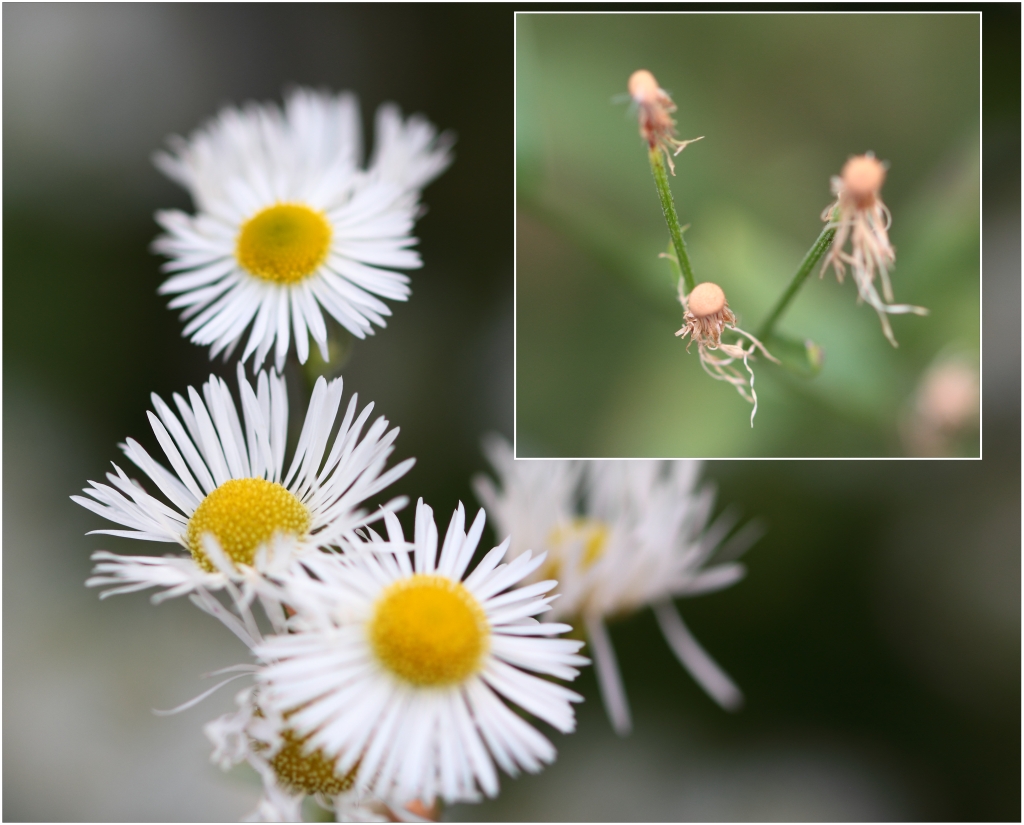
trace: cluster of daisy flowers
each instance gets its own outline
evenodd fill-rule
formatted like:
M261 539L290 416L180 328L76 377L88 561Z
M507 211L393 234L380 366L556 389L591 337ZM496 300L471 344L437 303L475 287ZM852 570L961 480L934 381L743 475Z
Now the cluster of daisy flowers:
M702 367L712 378L732 384L742 398L752 405L751 427L757 410L757 398L750 360L758 353L775 363L780 363L758 338L739 328L720 285L710 282L694 283L662 160L667 162L672 176L676 174L672 158L698 139L678 140L673 114L677 107L649 70L640 69L630 76L627 88L638 118L640 135L645 140L676 254L663 254L680 269L678 292L683 309L683 325L676 335L696 343ZM838 176L832 177L831 188L836 200L821 213L827 229L808 255L811 266L824 255L821 275L831 266L841 284L849 266L858 291L858 303L867 303L877 312L886 338L894 347L898 345L887 317L892 314L928 315L928 310L911 304L895 304L890 275L896 256L887 234L893 219L880 194L888 166L869 152L849 159ZM800 271L759 334L767 342L773 326L807 275ZM736 334L736 343L724 343L721 337L724 330ZM747 374L738 371L736 361L742 363ZM881 283L881 296L875 283Z
M405 540L395 512L407 502L396 497L372 512L362 505L408 471L412 459L387 467L397 433L382 416L369 424L372 404L360 410L354 394L341 415L343 379L316 382L295 451L286 465L287 395L283 378L261 371L254 388L238 364L238 405L225 382L214 376L201 388L173 398L178 413L154 394L150 422L171 471L130 438L121 448L163 497L152 495L115 464L106 484L93 482L75 501L123 528L95 532L177 544L183 552L166 556L120 556L100 550L90 586L104 586L103 596L158 587L154 601L185 595L232 630L249 647L249 661L226 668L232 679L252 676L253 682L238 698L239 710L206 726L222 768L246 762L264 779L264 794L254 815L269 821L297 821L304 797L311 794L342 819L413 818L436 801L472 801L498 792L497 765L509 773L538 770L556 756L550 741L506 705L503 697L564 733L574 730L573 704L581 697L544 677L572 680L587 660L577 653L583 642L557 638L571 627L535 618L551 609L553 579L516 587L546 562L528 552L507 563L508 539L471 566L486 521L482 510L468 528L461 504L453 516L440 549L433 511L419 500L412 542ZM371 526L384 521L386 540Z
M533 720L572 733L579 695L565 687L590 660L580 653L589 644L612 722L621 734L630 729L630 714L606 623L651 605L671 648L709 694L726 709L741 704L739 690L691 636L672 600L728 587L744 574L735 558L756 536L756 525L730 534L736 519L727 515L708 525L714 494L697 486L698 466L691 462L514 463L509 446L495 441L488 449L502 488L478 478L478 492L503 542L480 554L486 510L469 520L460 502L442 538L432 508L418 499L409 540L397 516L409 500L385 492L409 471L415 459L390 464L399 430L353 394L345 401L343 378L316 378L294 445L289 449L289 393L282 372L286 361L307 362L311 338L329 362L327 316L359 338L384 325L388 300L409 298L407 270L421 265L410 232L421 207L420 191L450 164L451 137L387 104L377 112L375 152L363 164L356 98L299 89L278 105L228 109L156 159L159 167L191 192L197 212L161 211L156 217L165 232L154 244L172 275L160 288L187 322L183 333L215 355L236 356L234 389L218 375L166 401L154 392L148 417L161 457L129 437L120 447L143 481L118 465L73 500L113 525L93 532L176 546L169 554L120 555L100 549L89 585L107 596L150 590L153 603L184 596L241 640L245 657L215 673L226 679L168 714L191 708L224 685L246 678L234 710L206 724L213 762L226 770L245 763L260 777L263 793L249 820L300 821L308 796L341 821L436 821L443 803L476 801L499 792L499 773L537 772L556 758L555 748ZM722 343L696 292L688 298L699 346L746 361L752 352ZM673 146L670 120L650 122L660 152ZM721 297L721 322L735 322ZM708 355L709 368L730 374Z
M441 541L432 509L419 499L410 541L395 514L407 501L396 497L371 513L363 504L407 472L412 459L387 467L398 431L352 396L342 413L342 378L316 383L295 450L285 464L288 403L283 378L261 371L254 388L238 364L238 403L219 377L173 398L178 413L154 394L150 423L173 473L130 438L121 448L163 496L157 499L116 465L106 484L94 483L75 501L123 528L94 532L179 544L182 553L160 557L95 553L96 571L86 584L105 588L102 597L158 587L153 602L183 595L234 632L249 650L247 660L217 672L229 678L174 711L185 710L236 678L252 679L236 698L238 709L205 725L215 763L225 770L245 762L262 778L263 794L250 819L301 822L303 800L311 795L341 822L436 819L438 802L471 802L499 791L498 773L536 772L556 758L555 748L523 712L566 734L575 730L573 706L582 697L552 680L572 681L588 660L579 654L585 641L560 636L580 628L595 657L601 689L616 731L628 733L631 717L605 623L651 605L669 645L709 695L728 710L741 705L741 693L687 630L672 599L712 592L735 583L745 571L735 559L759 535L756 523L732 533L737 518L728 512L709 525L714 492L697 486L698 462L514 462L509 445L495 439L487 448L503 489L484 476L475 481L479 494L504 540L472 565L486 523L483 509L470 524L460 503Z

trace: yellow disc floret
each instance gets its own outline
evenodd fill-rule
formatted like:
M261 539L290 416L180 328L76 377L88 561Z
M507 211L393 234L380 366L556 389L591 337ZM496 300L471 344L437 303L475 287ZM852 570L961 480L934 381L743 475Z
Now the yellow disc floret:
M350 789L354 782L358 764L346 774L339 774L336 770L337 758L329 759L322 750L318 749L310 753L303 749L304 739L300 739L292 730L286 730L281 734L284 744L272 759L270 763L277 777L283 785L295 791L310 794L320 793L326 796L334 796Z
M490 627L485 613L479 602L461 583L439 575L416 574L391 585L378 597L368 628L369 641L374 652L385 667L404 680L420 686L439 686L459 683L479 670L489 645Z
M587 570L604 555L610 532L608 526L602 522L593 519L575 518L567 525L558 525L550 532L549 541L557 556L563 555L565 546L578 541L582 546L582 553L579 559L579 570ZM557 575L557 569L544 575Z
M227 480L204 498L188 521L187 534L189 547L196 562L208 572L215 572L215 568L203 550L202 535L211 533L228 557L237 564L252 565L257 548L279 533L302 536L309 531L311 524L311 513L295 496L280 484L260 478L245 478Z
M326 259L330 247L332 229L324 214L301 204L281 203L262 210L243 224L237 238L236 257L240 265L253 275L267 280L285 284L297 282L312 274Z

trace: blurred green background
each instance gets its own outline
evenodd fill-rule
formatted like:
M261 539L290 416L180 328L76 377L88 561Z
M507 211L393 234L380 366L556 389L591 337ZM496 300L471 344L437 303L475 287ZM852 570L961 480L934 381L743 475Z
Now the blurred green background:
M115 445L129 435L159 451L145 418L151 390L166 396L203 381L212 368L233 382L232 371L180 337L181 324L156 294L159 259L148 252L155 208L189 206L186 195L154 170L148 158L169 133L187 133L224 103L278 98L290 82L356 90L367 119L380 101L391 100L459 133L455 165L424 193L429 213L416 225L426 266L413 274L414 296L376 337L357 345L344 372L346 385L401 427L396 457L419 459L396 492L426 497L440 515L473 498L469 478L485 468L478 441L489 430L512 436L513 388L513 69L512 9L468 6L5 5L3 13L4 264L3 363L3 818L8 821L223 821L241 818L259 797L255 777L243 770L224 775L211 763L202 724L233 707L231 687L178 717L154 718L149 709L173 707L208 686L198 674L243 660L247 654L229 633L183 600L153 608L142 593L103 602L83 586L93 549L162 553L165 548L83 534L103 523L67 499L121 456ZM985 28L984 175L984 462L716 462L705 471L720 486L719 509L731 503L766 522L770 532L748 553L749 577L727 592L679 604L695 634L744 689L748 706L735 716L720 711L680 669L647 612L612 627L636 721L634 735L623 741L611 734L589 671L576 683L585 697L577 734L552 734L560 759L538 777L505 778L497 801L447 810L452 820L1020 820L1020 479L1019 9ZM626 77L619 72L597 103L627 149L610 167L633 164L642 189L637 208L658 217L634 124L607 102ZM835 158L828 158L823 180L807 178L807 217L790 214L796 256L813 234ZM854 308L851 289L813 283L806 294L836 292L871 345L884 343L870 311ZM727 389L712 385L737 427L743 431L748 408ZM896 319L904 359L916 324L926 331L935 319ZM646 266L662 244L656 219L636 221L656 246L636 259ZM917 300L903 280L902 258L896 295ZM590 328L587 338L597 347L606 332ZM679 95L683 81L661 78Z
M900 429L927 426L910 420L916 392L928 365L955 355L978 370L980 281L980 17L976 14L522 14L517 17L517 222L516 455L600 457L871 457L913 454L979 456L977 399L956 433L933 447L913 447ZM632 107L612 102L637 68L648 68L674 97L680 139L706 136L677 157L672 187L697 280L721 284L743 329L755 333L821 230L820 212L833 200L828 183L849 156L871 150L892 164L882 196L894 215L890 238L898 253L893 279L896 302L926 306L930 317L898 316L892 322L900 348L891 348L872 309L858 305L851 277L840 287L832 274L809 280L777 328L800 341L809 338L825 349L825 367L815 379L804 378L760 359L753 361L760 407L751 431L748 407L728 384L711 380L675 335L682 315L664 253L669 239Z

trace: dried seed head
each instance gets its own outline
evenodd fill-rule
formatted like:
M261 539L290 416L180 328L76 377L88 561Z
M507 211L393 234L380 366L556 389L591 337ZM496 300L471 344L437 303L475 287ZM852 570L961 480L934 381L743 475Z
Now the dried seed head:
M870 153L863 155L850 158L843 167L841 175L844 188L844 193L849 195L860 209L872 205L885 180L885 166Z
M755 337L736 326L736 317L729 307L723 290L717 284L706 282L696 285L689 295L679 294L684 310L682 328L675 333L680 339L689 336L688 351L691 343L697 342L700 361L705 371L713 378L730 383L744 399L753 405L751 416L751 427L757 410L757 396L753 386L753 372L748 361L758 351L771 361L779 363ZM722 333L728 330L742 337L737 343L730 344L722 341ZM732 365L735 360L741 360L749 378ZM749 347L744 344L743 338L749 339Z
M851 157L844 165L840 176L833 176L830 187L837 199L822 212L821 218L835 229L834 240L824 257L821 275L830 267L834 269L838 281L842 284L847 266L851 266L858 293L858 300L868 303L878 314L884 334L893 346L898 345L886 315L911 313L921 315L929 314L925 308L906 304L895 304L889 271L895 262L895 251L887 236L892 216L881 199L880 190L885 180L887 164L879 161L871 151L863 155ZM876 284L876 279L880 281L881 295ZM845 248L849 241L850 249Z
M949 456L960 437L979 424L980 404L980 377L976 362L962 354L941 356L928 368L918 385L910 404L905 411L900 425L901 435L909 452L916 456Z
M673 156L677 155L690 143L702 138L680 141L676 136L676 124L670 113L676 112L676 107L668 93L660 87L656 79L650 71L642 69L634 72L630 77L628 83L628 91L636 105L641 135L651 150L657 149L663 153L671 172L674 174Z
M696 286L689 295L679 295L684 310L683 327L676 334L680 336L690 335L691 341L702 347L718 348L721 342L720 338L724 328L735 326L736 318L729 306L723 290L716 283L704 282Z
M651 103L657 100L660 95L664 95L652 73L647 70L643 69L633 72L628 82L628 90L631 97L638 103Z
M970 364L964 361L951 359L929 369L917 391L917 409L919 416L934 428L955 431L977 417L979 404L979 372Z
M688 299L688 309L695 317L702 318L719 313L725 308L726 300L723 290L716 284L709 282L704 282L696 286L691 292Z

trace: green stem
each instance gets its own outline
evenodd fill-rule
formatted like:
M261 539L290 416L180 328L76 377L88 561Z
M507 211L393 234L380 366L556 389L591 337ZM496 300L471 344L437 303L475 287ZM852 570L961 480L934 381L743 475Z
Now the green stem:
M830 227L826 226L808 252L791 282L768 317L764 322L756 335L762 342L767 340L777 322L831 244L836 230L834 226Z
M687 295L694 289L695 281L669 185L660 147L655 147L650 149L649 155L650 163L665 218L683 277Z

